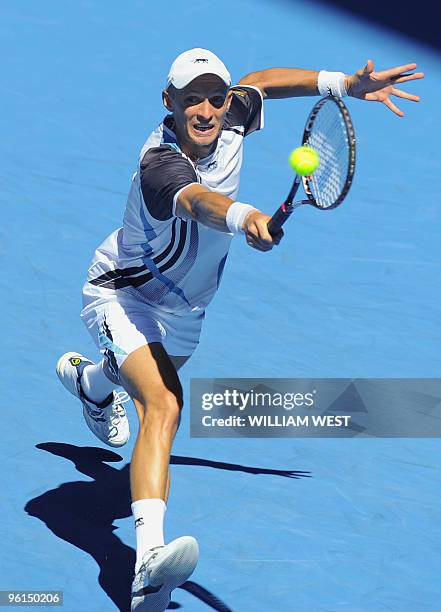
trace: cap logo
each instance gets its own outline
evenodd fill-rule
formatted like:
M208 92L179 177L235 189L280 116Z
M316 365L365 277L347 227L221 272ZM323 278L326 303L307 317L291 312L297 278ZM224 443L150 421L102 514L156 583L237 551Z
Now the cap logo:
M194 60L194 63L208 63L208 59L204 58L199 58Z

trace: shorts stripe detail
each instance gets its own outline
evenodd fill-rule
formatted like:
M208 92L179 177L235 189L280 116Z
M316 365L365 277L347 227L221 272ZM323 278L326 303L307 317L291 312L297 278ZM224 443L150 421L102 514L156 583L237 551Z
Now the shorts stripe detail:
M108 348L105 348L104 353L105 358L107 361L109 369L113 376L119 381L119 371L118 364L113 351ZM113 337L110 329L104 316L103 322L103 326L104 334L110 341L113 345Z

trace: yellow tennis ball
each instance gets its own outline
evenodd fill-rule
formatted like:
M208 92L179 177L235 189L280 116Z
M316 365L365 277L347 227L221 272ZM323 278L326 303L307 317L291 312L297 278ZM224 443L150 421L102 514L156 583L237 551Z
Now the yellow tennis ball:
M289 161L290 165L298 175L305 176L312 174L317 168L320 162L320 158L317 152L311 147L305 145L297 148L292 151L289 157Z

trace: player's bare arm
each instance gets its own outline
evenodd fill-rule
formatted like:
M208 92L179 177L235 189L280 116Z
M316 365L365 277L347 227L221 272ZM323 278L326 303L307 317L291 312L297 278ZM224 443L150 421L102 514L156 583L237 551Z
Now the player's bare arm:
M412 101L420 101L419 96L404 91L395 87L396 84L424 78L424 72L413 72L418 66L414 63L406 64L381 71L375 71L373 60L368 60L366 66L358 70L352 75L342 75L342 88L347 95L369 101L377 101L383 103L398 116L403 117L404 113L391 101L390 96L393 96ZM320 93L318 85L319 71L296 68L272 68L248 74L240 80L239 84L255 86L260 90L264 98L273 99L316 95Z
M181 218L194 220L213 229L225 232L231 231L227 224L227 216L229 208L235 203L232 199L220 193L216 193L201 185L193 184L182 190L177 199L176 206L176 214ZM254 208L243 219L242 229L245 235L247 243L258 250L265 251L271 250L273 246L279 243L282 236L282 232L273 238L268 232L267 225L271 217Z
M193 184L182 190L177 199L176 204L176 214L180 217L189 220L197 221L211 228L224 232L230 232L226 223L226 217L228 209L233 203L232 199L222 194L214 192L202 185L198 184Z
M263 97L269 99L277 99L295 97L318 95L317 82L319 71L296 68L272 68L248 74L239 81L239 85L250 85L258 88L261 92Z

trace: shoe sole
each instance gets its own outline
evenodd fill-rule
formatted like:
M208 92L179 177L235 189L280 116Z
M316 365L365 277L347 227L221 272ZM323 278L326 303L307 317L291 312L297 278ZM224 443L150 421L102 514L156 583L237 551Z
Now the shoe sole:
M193 537L185 536L178 539L180 545L178 549L174 548L165 556L161 558L161 565L164 569L163 572L158 568L151 580L151 585L155 586L162 584L171 590L184 583L196 568L199 556L199 549L196 541Z
M158 592L147 595L147 599L143 601L132 602L131 612L164 612L170 603L171 593L175 588L183 584L191 575L195 570L199 557L199 550L198 545L195 539L189 536L184 536L178 539L183 546L173 550L161 560L161 566L164 568L162 572L158 571L154 572L154 578L149 586L153 587L162 585Z

